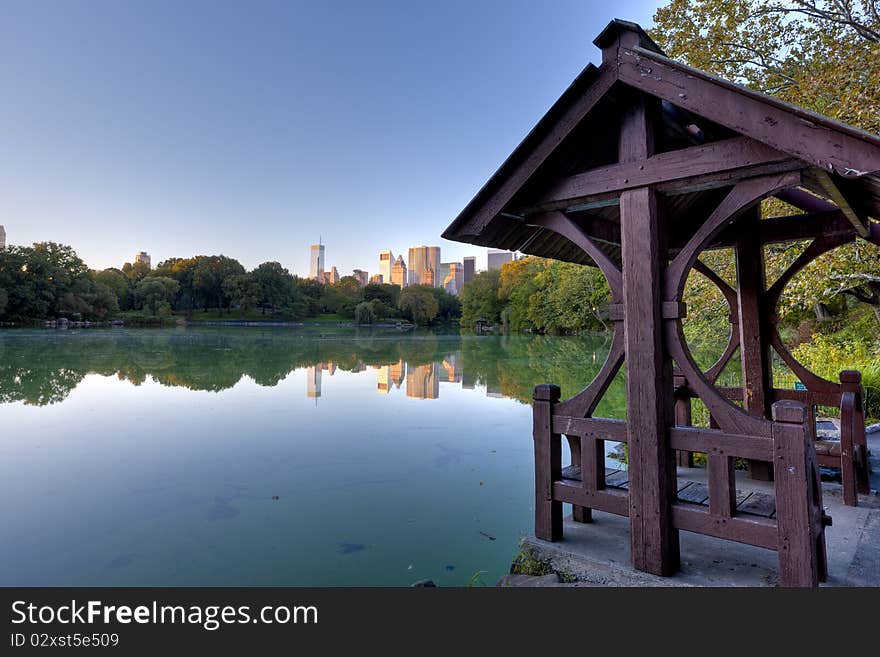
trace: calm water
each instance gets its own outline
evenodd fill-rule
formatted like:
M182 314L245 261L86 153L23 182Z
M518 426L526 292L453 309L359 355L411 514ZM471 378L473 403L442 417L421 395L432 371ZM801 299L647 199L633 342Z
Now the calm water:
M0 543L0 585L405 585L427 577L442 585L466 585L478 572L489 585L507 570L521 536L532 528L533 464L530 389L539 382L556 382L567 396L582 388L600 368L609 343L603 338L443 335L346 329L222 328L157 330L8 330L0 332L0 513L5 537ZM599 411L603 416L623 416L623 383L617 380Z

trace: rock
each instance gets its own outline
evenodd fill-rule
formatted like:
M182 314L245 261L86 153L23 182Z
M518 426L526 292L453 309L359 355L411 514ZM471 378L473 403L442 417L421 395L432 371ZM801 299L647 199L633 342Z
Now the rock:
M436 584L432 580L428 579L423 579L425 580L420 580L413 583L410 587L436 587Z
M561 583L558 575L554 573L540 576L535 576L519 574L509 574L502 577L498 582L496 586L501 587L558 587Z

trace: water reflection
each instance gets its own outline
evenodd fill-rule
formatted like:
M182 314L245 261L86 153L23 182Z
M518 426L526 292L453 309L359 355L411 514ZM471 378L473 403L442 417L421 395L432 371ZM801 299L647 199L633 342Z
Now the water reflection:
M256 329L238 330L201 328L190 330L94 330L59 332L39 330L7 331L0 334L0 403L23 402L28 405L43 406L63 402L88 374L110 375L139 387L147 378L166 386L217 392L232 388L246 377L261 386L274 387L296 370L306 369L305 396L316 401L334 393L333 376L340 371L364 377L375 376L375 392L386 396L402 389L408 399L439 400L442 386L452 385L469 391L482 386L487 397L509 397L529 404L533 385L550 381L562 386L564 394L573 394L589 382L603 362L608 343L604 338L482 337L453 334L399 334L395 332L292 331L284 329ZM622 386L617 384L609 393L606 414L619 417L623 409Z

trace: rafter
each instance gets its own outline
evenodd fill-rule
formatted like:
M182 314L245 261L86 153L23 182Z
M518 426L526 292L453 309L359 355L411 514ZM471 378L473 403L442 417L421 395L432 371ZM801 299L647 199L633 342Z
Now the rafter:
M730 184L730 176L718 175L736 170L743 178L754 174L754 168L790 159L787 155L748 138L739 137L718 142L662 153L643 159L601 167L561 179L536 201L535 207L545 209L555 209L605 201L614 202L621 191L649 185L657 185L660 191L681 193L697 188L703 189Z
M858 235L864 238L868 236L869 232L868 223L868 218L860 215L853 207L831 177L826 171L816 168L812 168L808 173L809 176L815 179L818 184L838 207L843 214L852 224Z

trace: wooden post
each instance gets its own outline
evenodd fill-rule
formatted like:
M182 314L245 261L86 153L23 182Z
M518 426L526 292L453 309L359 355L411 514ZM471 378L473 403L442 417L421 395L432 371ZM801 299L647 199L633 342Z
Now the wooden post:
M673 388L671 361L665 354L663 335L663 275L667 260L665 239L655 190L649 186L623 192L620 198L624 323L626 349L627 431L629 458L629 491L632 563L636 569L664 576L673 574L679 567L678 531L673 527L671 508L676 496L676 476L674 455L669 445L668 428L673 420L672 398ZM638 96L623 118L619 148L620 162L641 160L652 155L654 147L653 126L659 115L660 107L656 100Z
M854 393L855 399L853 434L853 443L857 488L857 492L865 495L870 494L870 483L869 478L870 470L865 429L864 406L864 391L861 383L862 375L858 370L845 370L840 373L839 378L842 388L846 391Z
M674 387L677 392L674 403L675 426L692 426L692 401L689 395L683 393L683 388L686 384L686 378L680 374L674 374ZM676 463L677 467L690 468L694 467L693 453L685 450L676 450Z
M562 502L553 500L552 491L553 482L561 478L562 460L561 435L552 433L552 406L560 400L560 387L549 384L535 386L534 393L533 420L533 432L535 453L535 534L537 538L549 541L556 541L562 539Z
M780 401L772 405L774 455L776 476L775 481L778 536L779 580L780 586L817 586L820 578L820 542L823 537L821 523L821 488L817 492L814 478L815 456L810 420L807 408L802 403L791 401Z
M566 437L568 441L572 466L577 465L581 470L582 483L586 481L584 469L583 465L584 459L582 455L582 444L585 439L575 436L567 436ZM573 504L572 507L572 517L573 521L581 523L588 523L592 522L592 515L591 508Z
M735 247L737 275L737 291L743 390L743 402L746 412L761 417L768 417L770 410L769 403L772 386L772 375L770 365L770 349L762 300L766 288L763 249L759 236L760 208L755 208L740 218L737 225L741 226ZM773 479L773 469L771 463L749 460L749 473L751 478L768 481Z

